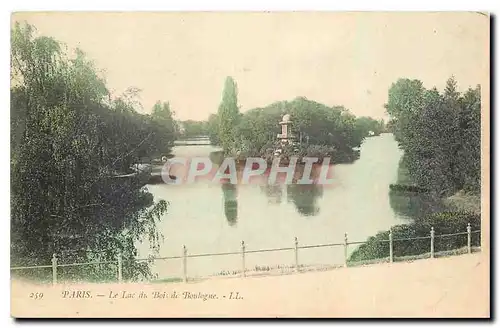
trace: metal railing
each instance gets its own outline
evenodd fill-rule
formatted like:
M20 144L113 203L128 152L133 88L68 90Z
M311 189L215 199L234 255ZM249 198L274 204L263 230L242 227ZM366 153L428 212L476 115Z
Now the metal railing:
M337 243L317 244L300 246L297 236L295 238L293 247L272 248L266 249L247 250L244 240L241 243L240 251L217 253L189 254L186 246L182 245L182 255L177 256L140 258L133 260L139 262L178 259L182 259L182 280L187 283L188 277L187 263L188 258L234 255L241 255L241 276L246 277L248 271L246 267L246 254L285 251L294 251L294 263L293 268L295 272L300 272L302 267L299 263L299 249L306 249L343 246L344 260L343 267L348 267L348 245L358 245L366 243L368 241L348 241L348 233L345 233L343 243ZM429 236L422 236L406 238L393 238L393 231L389 230L389 239L375 241L382 243L389 243L389 263L394 262L394 242L405 241L425 240L430 239L430 258L435 258L435 239L453 236L467 235L466 253L472 253L472 234L480 233L481 230L472 231L469 223L465 232L436 235L433 227L431 227ZM88 265L117 264L116 278L118 282L123 282L123 264L122 253L117 253L116 260L108 261L99 261L75 263L67 263L59 264L57 254L53 254L51 265L18 266L9 268L12 270L22 270L52 268L52 283L56 284L58 280L58 268L65 267L72 267Z

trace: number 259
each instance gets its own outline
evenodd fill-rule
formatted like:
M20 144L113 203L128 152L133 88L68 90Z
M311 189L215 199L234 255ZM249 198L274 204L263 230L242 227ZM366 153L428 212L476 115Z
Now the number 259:
M37 293L30 293L29 297L35 300L39 300L43 298L43 293L35 292Z

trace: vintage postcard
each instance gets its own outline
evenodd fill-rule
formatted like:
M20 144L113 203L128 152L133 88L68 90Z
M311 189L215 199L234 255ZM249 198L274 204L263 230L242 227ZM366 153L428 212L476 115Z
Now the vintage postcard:
M11 278L11 315L16 318L247 318L313 318L490 317L490 122L490 14L469 12L18 12L11 15L10 158L11 194L10 268Z

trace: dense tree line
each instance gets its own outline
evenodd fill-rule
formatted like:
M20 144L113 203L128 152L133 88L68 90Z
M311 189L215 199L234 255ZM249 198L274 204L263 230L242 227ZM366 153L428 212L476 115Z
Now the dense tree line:
M284 114L290 114L292 122L292 132L296 143L292 150L302 155L332 155L341 162L355 158L355 153L353 149L360 146L364 138L368 136L371 130L376 136L383 132L383 123L367 117L357 118L347 109L342 106L335 106L331 107L302 97L298 97L291 101L281 101L262 108L254 108L240 114L237 98L237 89L235 81L229 76L225 84L222 101L217 115L212 115L207 123L208 127L208 133L213 144L219 144L227 154L243 154L243 156L269 156L278 145L277 136L281 131L280 122Z
M447 81L445 90L441 93L435 88L429 90L424 88L422 82L417 80L401 79L391 86L386 107L388 113L391 117L391 128L400 146L404 151L403 165L407 167L409 175L414 184L440 195L445 196L460 190L467 192L480 193L480 170L481 98L480 85L463 93L457 92L457 83L453 77Z
M179 121L180 129L179 137L188 139L189 138L204 136L208 136L209 134L208 123L209 125L208 121L206 121L185 120L185 121Z
M364 137L373 136L377 136L384 132L385 132L385 124L383 120L376 120L370 117L359 117L356 121L356 126L357 128Z
M33 26L16 24L11 33L11 255L12 265L49 264L53 253L58 254L60 263L95 260L114 261L119 251L124 257L124 278L133 278L149 272L147 265L135 263L136 249L134 243L146 236L153 248L158 247L161 236L156 229L156 224L169 205L164 201L154 202L153 196L143 188L148 178L142 173L134 174L131 167L145 158L152 158L169 153L176 133L176 128L168 104L157 103L150 116L137 113L136 89L131 89L120 97L112 98L104 81L82 51L77 50L75 57L70 57L60 43L49 37L37 36ZM115 276L115 271L102 265L100 271L91 265L65 270L92 280Z
M218 115L216 114L211 114L208 119L207 124L207 133L209 137L210 141L212 145L220 145L219 132L218 128L219 120Z

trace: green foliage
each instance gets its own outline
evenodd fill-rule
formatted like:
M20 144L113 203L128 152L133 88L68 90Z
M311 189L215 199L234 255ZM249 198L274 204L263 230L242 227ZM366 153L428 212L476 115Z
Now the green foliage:
M155 157L159 157L170 154L174 141L179 136L179 128L177 123L174 119L174 112L172 111L168 102L160 103L162 102L157 102L154 106L150 117L151 123L150 129L154 132L153 137L150 143L152 147L150 150L150 154Z
M267 108L258 108L249 110L242 115L240 123L237 128L237 135L239 139L239 149L248 152L258 153L265 146L271 146L268 145L277 141L277 135L280 131L279 123L283 115L281 108L279 109L272 105Z
M236 145L236 134L235 129L239 122L240 116L237 100L237 86L232 77L227 77L225 82L222 100L218 110L218 135L220 144L226 153L230 153L234 152Z
M407 192L414 193L412 192L419 193L423 193L427 192L427 190L423 188L417 186L409 185L392 184L389 186L391 191Z
M277 135L282 131L279 124L284 114L290 114L292 119L291 132L295 139L295 148L299 147L303 153L315 153L318 149L325 150L318 157L334 154L334 162L348 162L356 159L358 154L352 149L359 147L366 136L372 131L377 135L385 129L383 121L377 121L368 117L358 119L345 108L341 106L330 107L307 99L303 97L299 97L291 101L281 101L262 108L250 109L243 114L239 113L237 102L237 89L236 84L232 78L228 77L226 81L222 101L217 115L212 114L206 124L206 130L212 144L221 146L227 154L240 154L240 157L251 156L258 156L271 157L277 146ZM311 148L308 152L307 148Z
M300 141L306 139L307 144L333 146L336 150L342 153L352 152L352 148L360 147L363 137L356 128L356 120L355 116L342 106L337 106L331 107L300 97L288 104L288 112L291 116L294 123L293 128Z
M186 120L179 123L183 126L183 130L181 134L181 137L186 138L190 138L195 137L204 136L208 135L208 126L209 122L207 121L202 121Z
M436 89L426 90L420 81L404 79L398 80L389 91L389 100L386 106L388 113L392 116L391 127L400 146L404 150L406 163L410 177L415 184L443 196L462 190L478 193L480 189L480 106L481 98L479 85L476 89L470 89L461 95L457 90L457 84L453 77L448 80L444 93L440 94Z
M405 113L415 113L422 109L424 93L425 90L421 81L417 80L403 79L399 79L397 82L392 84L389 93L388 102L386 105L387 113L393 117L399 117Z
M399 162L397 176L397 183L389 185L389 199L391 207L399 216L409 218L409 219L422 217L445 210L446 208L442 202L441 198L421 187L415 185L410 176L407 166L407 159L404 153Z
M364 137L373 136L377 136L384 132L385 130L385 124L383 120L378 121L370 117L360 117L356 119L356 127L359 131L360 134ZM372 134L369 133L371 132Z
M313 216L318 214L320 209L317 203L318 198L321 198L323 194L323 189L322 185L312 184L290 184L285 187L287 187L288 201L293 203L300 214L304 216Z
M172 134L164 134L167 120L161 115L140 115L135 110L137 103L133 101L137 90L133 89L113 101L105 86L105 82L81 51L77 51L76 58L69 59L58 42L49 37L36 37L33 26L17 24L12 30L11 145L11 262L13 266L49 264L53 253L60 255L59 263L115 260L118 251L124 255L124 278L133 279L149 274L147 263L136 263L134 259L137 254L134 242L146 237L154 250L158 249L161 236L155 226L169 205L164 201L153 203L153 196L143 188L148 178L146 173L131 174L131 167L143 158L170 151L167 146L172 140ZM105 279L114 272L102 264L100 267L82 266L65 270L68 278Z
M463 233L467 231L467 224L470 223L472 231L480 230L481 226L481 220L479 215L465 212L443 212L434 214L418 219L411 223L392 227L393 241L393 256L398 257L423 254L430 252L430 239L402 240L398 241L397 239L422 237L429 237L431 228L434 227L435 233L434 250L437 252L457 249L467 245L467 234L453 236L437 237L441 235L459 233ZM384 231L368 239L367 242L358 247L350 256L349 262L355 262L376 259L381 259L389 257L389 231ZM471 240L471 246L480 246L480 233L473 233Z
M277 146L277 136L281 131L280 122L284 114L290 114L292 123L291 128L296 143L292 148L297 148L299 154L311 156L316 153L321 158L328 155L333 157L333 162L343 162L357 158L353 148L359 147L366 133L356 126L356 118L348 110L341 106L331 107L300 97L290 101L283 101L274 103L264 108L257 108L249 110L242 115L241 121L237 128L237 135L239 142L239 150L245 153L267 155L275 150Z
M219 134L219 119L217 114L211 114L208 119L207 124L207 131L211 145L220 145Z
M237 222L238 211L237 188L236 184L226 183L222 183L221 186L224 202L224 210L225 216L227 221L230 226L234 226Z

